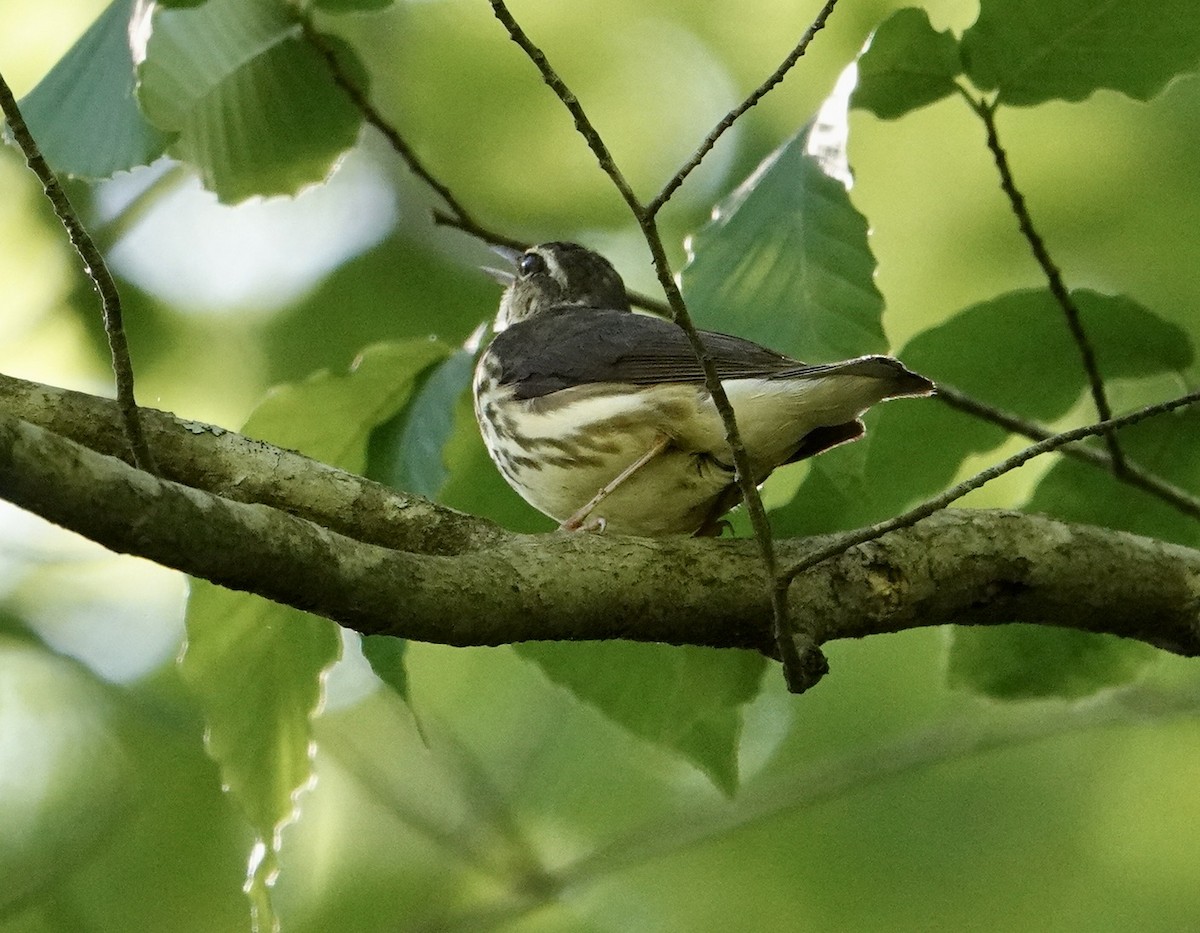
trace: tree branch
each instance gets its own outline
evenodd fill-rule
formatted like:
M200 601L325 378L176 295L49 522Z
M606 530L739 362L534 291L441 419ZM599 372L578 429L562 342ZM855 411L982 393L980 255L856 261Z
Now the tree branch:
M483 225L475 219L448 186L434 175L420 159L395 126L389 122L371 102L367 94L342 66L332 46L312 25L306 17L299 17L306 38L321 55L329 70L332 79L348 96L365 121L380 133L413 174L423 181L446 205L447 210L432 209L431 216L436 225L457 229L488 244L505 246L524 251L530 244ZM670 309L663 301L635 292L629 292L631 304L664 315L670 314Z
M1082 323L1081 314L1066 286L1060 271L1051 258L1043 240L1034 226L1023 196L1016 185L1006 153L1000 143L995 118L996 104L975 99L960 86L959 90L966 98L971 107L984 123L988 148L992 153L1001 181L1001 188L1008 198L1022 235L1026 238L1035 259L1046 277L1051 293L1063 311L1068 327L1078 348L1100 421L1109 421L1113 416L1095 354ZM1104 435L1111 457L1114 472L1119 474L1125 467L1124 457L1115 432L1109 431Z
M1121 470L1116 469L1110 454L1096 448L1079 444L1071 444L1060 449L1061 454L1104 470L1121 482L1150 494L1192 518L1200 519L1200 499L1180 487L1170 483L1141 466L1126 459ZM939 382L936 398L950 407L1036 441L1045 440L1055 436L1055 432L1013 413L985 403L943 382Z
M532 537L496 531L489 544L423 554L380 547L262 504L239 502L156 477L8 414L0 414L0 496L107 546L333 619L358 631L454 645L492 645L531 639L577 640L614 638L775 652L771 608L757 547L747 540L649 539L553 534ZM1111 530L1069 525L1046 518L1001 511L945 511L885 538L852 548L810 570L790 594L790 610L816 622L811 636L818 642L945 623L990 624L1018 620L1130 636L1189 657L1200 653L1200 552ZM778 542L782 557L793 563L829 544L830 538Z
M154 459L146 442L139 418L134 389L134 374L123 323L122 309L118 289L101 253L84 227L56 176L42 155L24 120L14 96L4 78L0 74L0 108L8 122L14 139L24 155L28 165L41 182L45 193L83 263L84 269L100 296L105 330L108 340L123 428L136 465L152 473L155 469Z
M215 426L188 420L154 409L144 408L140 410L147 435L157 452L160 476L234 501L267 505L367 543L423 554L455 554L490 546L505 533L488 521L447 509L285 449ZM121 441L119 410L113 400L0 375L0 411L39 426L107 456L131 462L127 448Z
M1147 406L1121 417L1057 434L1024 449L902 514L868 527L841 535L831 543L815 551L786 570L787 576L793 578L850 547L874 540L900 529L907 528L945 508L958 499L1039 456L1086 438L1134 424L1151 417L1200 402L1200 389L1175 399Z
M647 213L652 216L656 215L690 174L697 167L723 134L746 112L754 106L785 78L787 74L805 53L815 34L825 27L828 18L836 5L837 0L828 0L804 33L798 43L775 71L740 104L728 113L711 131L688 162L678 170L657 195L646 207Z

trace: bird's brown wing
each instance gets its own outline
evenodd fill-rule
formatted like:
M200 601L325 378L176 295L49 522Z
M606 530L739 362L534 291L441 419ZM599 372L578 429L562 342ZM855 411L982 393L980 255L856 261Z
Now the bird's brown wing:
M499 368L500 383L514 386L518 398L537 398L572 386L600 383L647 385L659 383L703 382L704 375L683 329L662 319L617 310L572 308L544 313L511 326L496 337L490 349ZM775 377L786 373L797 376L827 371L827 366L808 366L752 342L726 335L701 331L702 339L722 379Z
M518 399L538 398L574 386L602 383L642 386L663 383L704 382L703 371L682 328L663 319L618 310L574 307L540 314L516 324L496 336L491 348L501 384L513 386ZM747 340L702 330L701 337L721 379L800 379L842 374L882 379L890 382L888 397L929 394L934 385L890 357L870 356L836 363L808 365Z

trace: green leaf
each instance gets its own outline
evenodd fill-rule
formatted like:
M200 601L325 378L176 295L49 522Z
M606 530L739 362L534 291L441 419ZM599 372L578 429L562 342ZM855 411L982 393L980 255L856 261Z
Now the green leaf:
M949 408L935 399L892 401L867 414L867 439L815 458L793 501L772 515L779 534L813 534L860 526L889 517L917 501L943 490L954 477L965 458L997 447L1007 437L1004 430ZM1065 416L1088 386L1078 351L1069 334L1061 309L1047 289L1016 291L967 308L943 324L917 335L898 355L919 373L967 392L982 401L1037 421L1049 422ZM1194 360L1188 334L1127 298L1078 289L1072 293L1105 378L1139 377L1186 370Z
M705 773L722 790L731 795L737 788L737 752L741 726L741 706L756 697L766 662L760 653L612 641L586 644L527 642L516 645L519 654L537 664L550 680L567 688L577 697L625 729L686 759Z
M296 449L309 456L352 472L361 472L366 467L368 440L375 429L400 413L413 397L421 374L446 357L450 349L438 341L426 339L392 344L378 344L363 351L346 374L322 370L304 381L274 389L257 408L243 428L243 432L278 445Z
M209 752L218 763L224 781L247 814L265 848L247 890L260 917L270 916L269 879L276 866L278 830L294 816L296 795L312 779L312 719L322 699L321 676L341 655L338 628L331 622L246 594L225 590L202 581L193 581L186 619L187 647L180 668L205 717ZM422 371L446 355L446 347L431 340L368 348L347 374L319 373L302 383L271 392L247 421L244 432L350 470L363 469L368 437L376 425L390 418L410 400Z
M925 9L905 8L897 11L876 29L858 60L858 83L851 97L852 106L865 109L884 119L893 119L953 94L956 89L955 78L963 71L957 39L948 31L939 33L933 29Z
M261 839L268 840L293 816L296 793L311 780L311 722L322 697L321 674L340 657L340 641L335 624L248 594L226 590L202 580L192 580L186 618L187 646L180 665L182 676L204 712L208 752L218 762L225 785L229 787Z
M876 263L868 244L867 220L851 205L845 182L846 92L832 96L816 119L770 155L730 196L714 209L712 221L688 239L689 262L681 274L682 288L697 325L748 338L800 359L826 362L884 349L881 319L883 301L873 279Z
M470 385L474 366L474 353L459 349L431 369L409 405L392 418L375 429L371 434L366 476L393 487L435 500L449 476L445 463L444 449L455 429L455 413L459 402Z
M906 360L936 380L944 380L991 403L1033 418L1048 420L1064 415L1086 385L1080 354L1069 333L1062 310L1048 289L1017 290L967 308L940 326L918 335L902 352ZM1127 297L1106 295L1087 289L1071 291L1101 371L1106 379L1139 377L1186 370L1195 359L1187 333Z
M139 68L139 97L148 117L160 128L178 134L170 154L195 166L206 185L225 203L234 203L255 195L292 194L327 177L340 155L355 144L362 117L334 81L323 57L304 37L294 13L276 0L211 0L194 9L156 11L145 60ZM363 72L352 52L341 43L330 39L347 69Z
M386 635L366 635L361 638L362 652L374 672L382 682L402 698L408 700L408 681L405 663L408 640Z
M146 121L134 96L135 74L128 35L134 0L114 0L30 93L20 103L22 114L47 163L57 172L91 180L106 178L117 172L150 163L164 152L171 137Z
M389 419L373 429L369 435L366 476L393 487L435 500L449 475L444 460L444 448L454 429L456 408L472 378L474 354L465 350L459 350L426 369L410 402ZM405 667L407 640L381 635L362 637L362 650L376 675L401 697L407 699L407 675Z
M1159 93L1172 77L1195 69L1200 57L1200 20L1193 0L981 0L979 17L962 38L963 59L968 76L980 88L999 91L999 101L1011 105L1032 105L1059 98L1078 102L1100 88L1111 88L1143 101Z
M1017 624L994 629L983 627L956 627L952 629L947 674L950 686L997 699L1011 700L1051 698L1076 699L1134 680L1157 655L1157 649L1138 641L1074 630Z
M905 351L905 359L978 398L1039 421L1057 420L1087 391L1078 350L1070 338L1059 307L1047 290L1019 291L967 309L942 326L915 339ZM948 676L952 685L993 697L1080 697L1133 679L1156 653L1144 644L1095 634L1032 626L1008 626L994 630L955 630L950 637ZM1105 378L1135 378L1186 370L1194 360L1187 334L1128 299L1079 290L1072 293ZM1167 517L1191 529L1196 523L1159 501L1117 482L1102 470L1062 458L1043 479L1027 508L1069 520L1162 535L1152 520ZM937 405L899 410L895 435L881 439L898 453L911 458L910 464L934 465L937 484L947 484L962 457L992 447L1002 432ZM1187 439L1200 436L1195 426L1182 425L1185 413L1132 427L1121 433L1122 445L1134 462L1200 489L1200 446ZM903 469L900 455L875 473ZM978 351L1003 346L1004 354ZM924 438L925 454L913 448Z
M272 877L276 873L280 830L297 817L297 797L311 782L313 770L312 717L317 713L323 696L322 675L341 656L338 629L333 623L249 594L222 589L203 580L192 580L185 622L188 640L179 670L205 719L206 750L219 766L222 779L252 824L261 847L246 887L259 926L270 927Z
M1065 520L1114 528L1195 547L1200 546L1200 522L1158 498L1113 479L1108 473L1063 457L1043 477L1026 508ZM1154 418L1120 431L1121 448L1130 461L1194 496L1200 495L1200 411L1190 408ZM1076 655L1068 654L1056 662L1064 681L1057 695L1071 696L1089 692L1133 679L1158 652L1143 643L1080 633L1068 633L1076 637ZM1031 670L1021 672L1016 664L1009 664L1006 679L1012 690L1033 691L1046 689L1044 674ZM1015 649L1005 642L998 642L1002 666ZM960 648L957 634L950 649L953 664L958 652L977 650L970 647ZM1058 645L1042 650L1061 652ZM989 686L985 679L976 689Z

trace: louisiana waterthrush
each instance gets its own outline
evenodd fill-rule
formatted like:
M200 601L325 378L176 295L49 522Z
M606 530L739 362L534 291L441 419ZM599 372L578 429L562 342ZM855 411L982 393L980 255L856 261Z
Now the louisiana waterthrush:
M522 252L498 250L515 264L515 273L490 271L506 285L495 324L495 336L479 360L474 375L475 412L489 453L504 477L527 502L567 527L646 536L716 532L720 516L741 499L724 424L705 386L703 371L683 330L668 320L632 312L623 281L607 259L576 244L552 241ZM931 394L934 385L888 356L867 356L833 364L807 365L744 339L703 331L701 337L727 393L757 484L780 465L803 459L862 436L861 413L881 399Z

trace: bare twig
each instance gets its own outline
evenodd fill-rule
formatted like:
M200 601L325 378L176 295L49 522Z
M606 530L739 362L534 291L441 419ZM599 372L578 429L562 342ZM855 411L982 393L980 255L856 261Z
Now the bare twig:
M503 246L522 251L528 248L532 244L485 227L479 224L469 217L446 212L435 208L431 211L433 220L436 225L456 229L488 244Z
M434 209L433 214L434 223L457 229L490 244L506 246L523 251L533 244L512 238L483 227L471 221ZM668 303L662 300L636 291L628 290L627 295L631 304L664 317L672 317L672 311Z
M506 29L510 37L526 54L538 69L544 81L554 92L573 118L576 130L582 135L604 171L609 177L633 213L640 220L645 210L615 162L605 143L588 118L577 98L550 64L545 54L528 36L509 11L503 0L489 0L496 17Z
M823 29L838 0L828 0L803 34L799 42L774 72L739 105L728 113L711 131L688 162L677 171L660 192L645 208L652 217L659 211L714 146L719 138L746 112L753 107L776 86L783 81L786 75L805 53L814 36Z
M1200 402L1200 389L1168 401L1146 406L1122 417L1110 419L1055 435L1028 447L904 513L880 523L845 534L786 569L785 575L791 578L852 547L877 539L890 532L911 526L942 509L963 496L1038 456L1091 436L1100 435L1176 409Z
M502 0L489 0L495 14L512 39L537 67L543 79L571 114L578 130L638 222L651 253L659 282L665 293L676 323L683 329L704 373L706 386L722 419L735 463L738 484L750 518L770 584L774 635L789 684L803 667L820 666L824 661L814 641L809 637L795 635L787 613L786 580L780 577L770 525L763 507L731 404L717 373L714 362L700 339L672 273L653 213L642 204L619 169L605 143L590 121L578 99L553 68L544 53L532 41L516 21Z
M448 188L427 169L413 150L394 127L388 123L370 101L366 93L343 68L332 46L312 25L306 17L300 16L299 22L306 39L322 56L334 81L347 95L369 124L379 131L412 172L435 192L462 223L480 230L469 213Z
M486 226L477 221L446 184L439 179L426 167L400 133L374 106L363 89L355 82L341 65L334 50L320 33L315 30L307 19L300 19L307 39L322 55L336 84L343 89L365 120L381 134L410 170L438 195L448 210L433 209L431 213L435 224L459 230L486 243L524 250L531 244ZM631 290L629 297L633 305L666 316L671 314L671 308L664 301Z
M1114 474L1121 482L1151 494L1192 518L1200 519L1200 499L1183 489L1164 480L1150 471L1126 459L1122 471L1116 472L1110 454L1100 449L1076 444L1063 447L1060 452L1064 455ZM1009 431L1039 441L1055 436L1055 432L1012 413L980 401L947 384L939 382L936 398L953 408L1004 428Z
M124 327L119 291L101 253L84 227L56 176L42 155L25 122L10 87L0 74L0 107L30 168L42 183L44 190L101 299L103 317L115 379L116 393L123 426L136 466L148 472L155 472L154 460L146 441L140 420L134 392L134 374Z
M1021 232L1028 242L1034 257L1046 277L1051 293L1062 309L1069 329L1080 353L1100 421L1110 421L1113 416L1094 351L1083 326L1080 311L1065 284L1061 272L1051 258L1043 240L1034 226L1023 196L1015 183L1005 151L1000 143L995 119L996 103L976 99L960 86L959 90L985 125L988 148L992 153L1001 181L1001 188L1007 196ZM1119 474L1125 467L1125 461L1115 433L1109 430L1104 435L1112 460L1113 472Z

